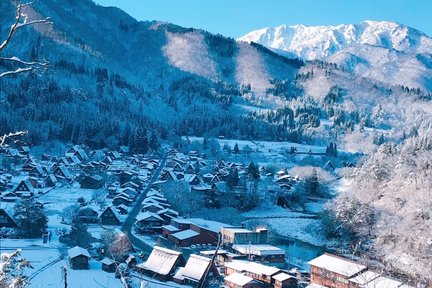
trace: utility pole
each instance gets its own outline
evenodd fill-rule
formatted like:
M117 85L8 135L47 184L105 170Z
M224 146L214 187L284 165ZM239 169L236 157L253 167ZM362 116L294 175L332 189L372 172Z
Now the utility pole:
M214 262L217 255L218 251L222 244L222 239L220 231L218 234L218 243L216 247L215 251L211 259L209 266L206 270L202 281L200 287L200 288L204 288L211 268L213 267Z
M68 284L67 283L67 267L65 266L62 267L63 272L64 284L64 288L67 288Z

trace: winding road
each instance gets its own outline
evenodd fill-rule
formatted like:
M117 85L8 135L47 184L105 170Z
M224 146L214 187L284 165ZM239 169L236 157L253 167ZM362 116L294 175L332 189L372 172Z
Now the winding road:
M142 191L138 199L136 200L135 205L131 212L128 215L126 219L121 227L121 231L127 234L129 239L133 246L133 247L148 253L152 251L153 247L149 245L140 239L134 236L132 232L133 224L134 226L136 216L140 213L141 207L143 201L146 197L147 192L151 189L151 184L157 180L162 170L165 165L167 154L165 154L160 163L158 167L150 179L146 187Z

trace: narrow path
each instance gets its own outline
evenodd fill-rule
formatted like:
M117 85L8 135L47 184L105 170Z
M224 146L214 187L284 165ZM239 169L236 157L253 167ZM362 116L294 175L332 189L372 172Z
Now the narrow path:
M157 180L162 170L165 165L167 154L165 154L160 163L159 162L159 166L152 176L147 185L142 191L138 199L136 200L135 205L131 212L128 215L126 219L121 227L121 231L127 234L130 241L134 247L145 252L149 253L152 251L153 247L152 247L140 239L136 237L132 234L132 229L135 222L135 218L139 213L142 207L141 206L142 202L145 198L147 193L151 188L151 184Z

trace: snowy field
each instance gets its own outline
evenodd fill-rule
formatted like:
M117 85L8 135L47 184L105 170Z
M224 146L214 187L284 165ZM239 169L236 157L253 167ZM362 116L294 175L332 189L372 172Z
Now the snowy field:
M275 205L274 206L257 209L241 214L249 223L253 223L254 221L258 221L269 227L273 233L285 238L297 240L316 246L325 246L331 244L325 238L321 231L321 220L316 218L314 215L291 211Z
M98 288L103 287L116 288L120 288L124 287L119 279L115 278L114 273L108 273L102 270L101 269L101 263L96 261L90 261L90 270L79 270L67 269L68 276L67 274L68 287L85 288ZM35 277L31 281L29 288L64 287L63 273L62 271L65 266L69 268L69 264L64 260L56 263L40 273Z

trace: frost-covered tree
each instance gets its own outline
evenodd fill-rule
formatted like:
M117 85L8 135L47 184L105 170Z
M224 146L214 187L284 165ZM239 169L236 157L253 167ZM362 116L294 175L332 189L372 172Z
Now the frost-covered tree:
M0 53L3 54L4 50L13 39L17 32L28 26L42 24L46 24L50 23L50 18L31 20L26 12L26 11L32 3L22 3L22 1L19 1L16 7L16 16L14 21L10 28L9 32L5 40L2 41L0 45ZM6 67L12 66L12 69L8 69L0 72L0 78L11 75L18 74L26 72L34 72L43 68L46 68L48 64L47 62L43 62L31 60L29 61L22 60L16 56L5 56L1 55L0 60L8 64Z
M33 268L29 262L25 259L21 257L21 250L18 249L13 252L9 253L2 253L0 257L0 287L16 288L20 288L25 287L29 284L28 279L23 273L23 268Z
M432 243L430 235L432 235L432 216L431 212L432 200L432 119L422 119L414 130L418 131L399 144L389 143L383 143L376 152L369 156L361 167L356 168L348 179L352 185L338 196L331 205L334 216L336 226L345 229L353 234L352 240L360 252L364 253L370 257L381 261L394 272L405 274L417 280L432 281Z

